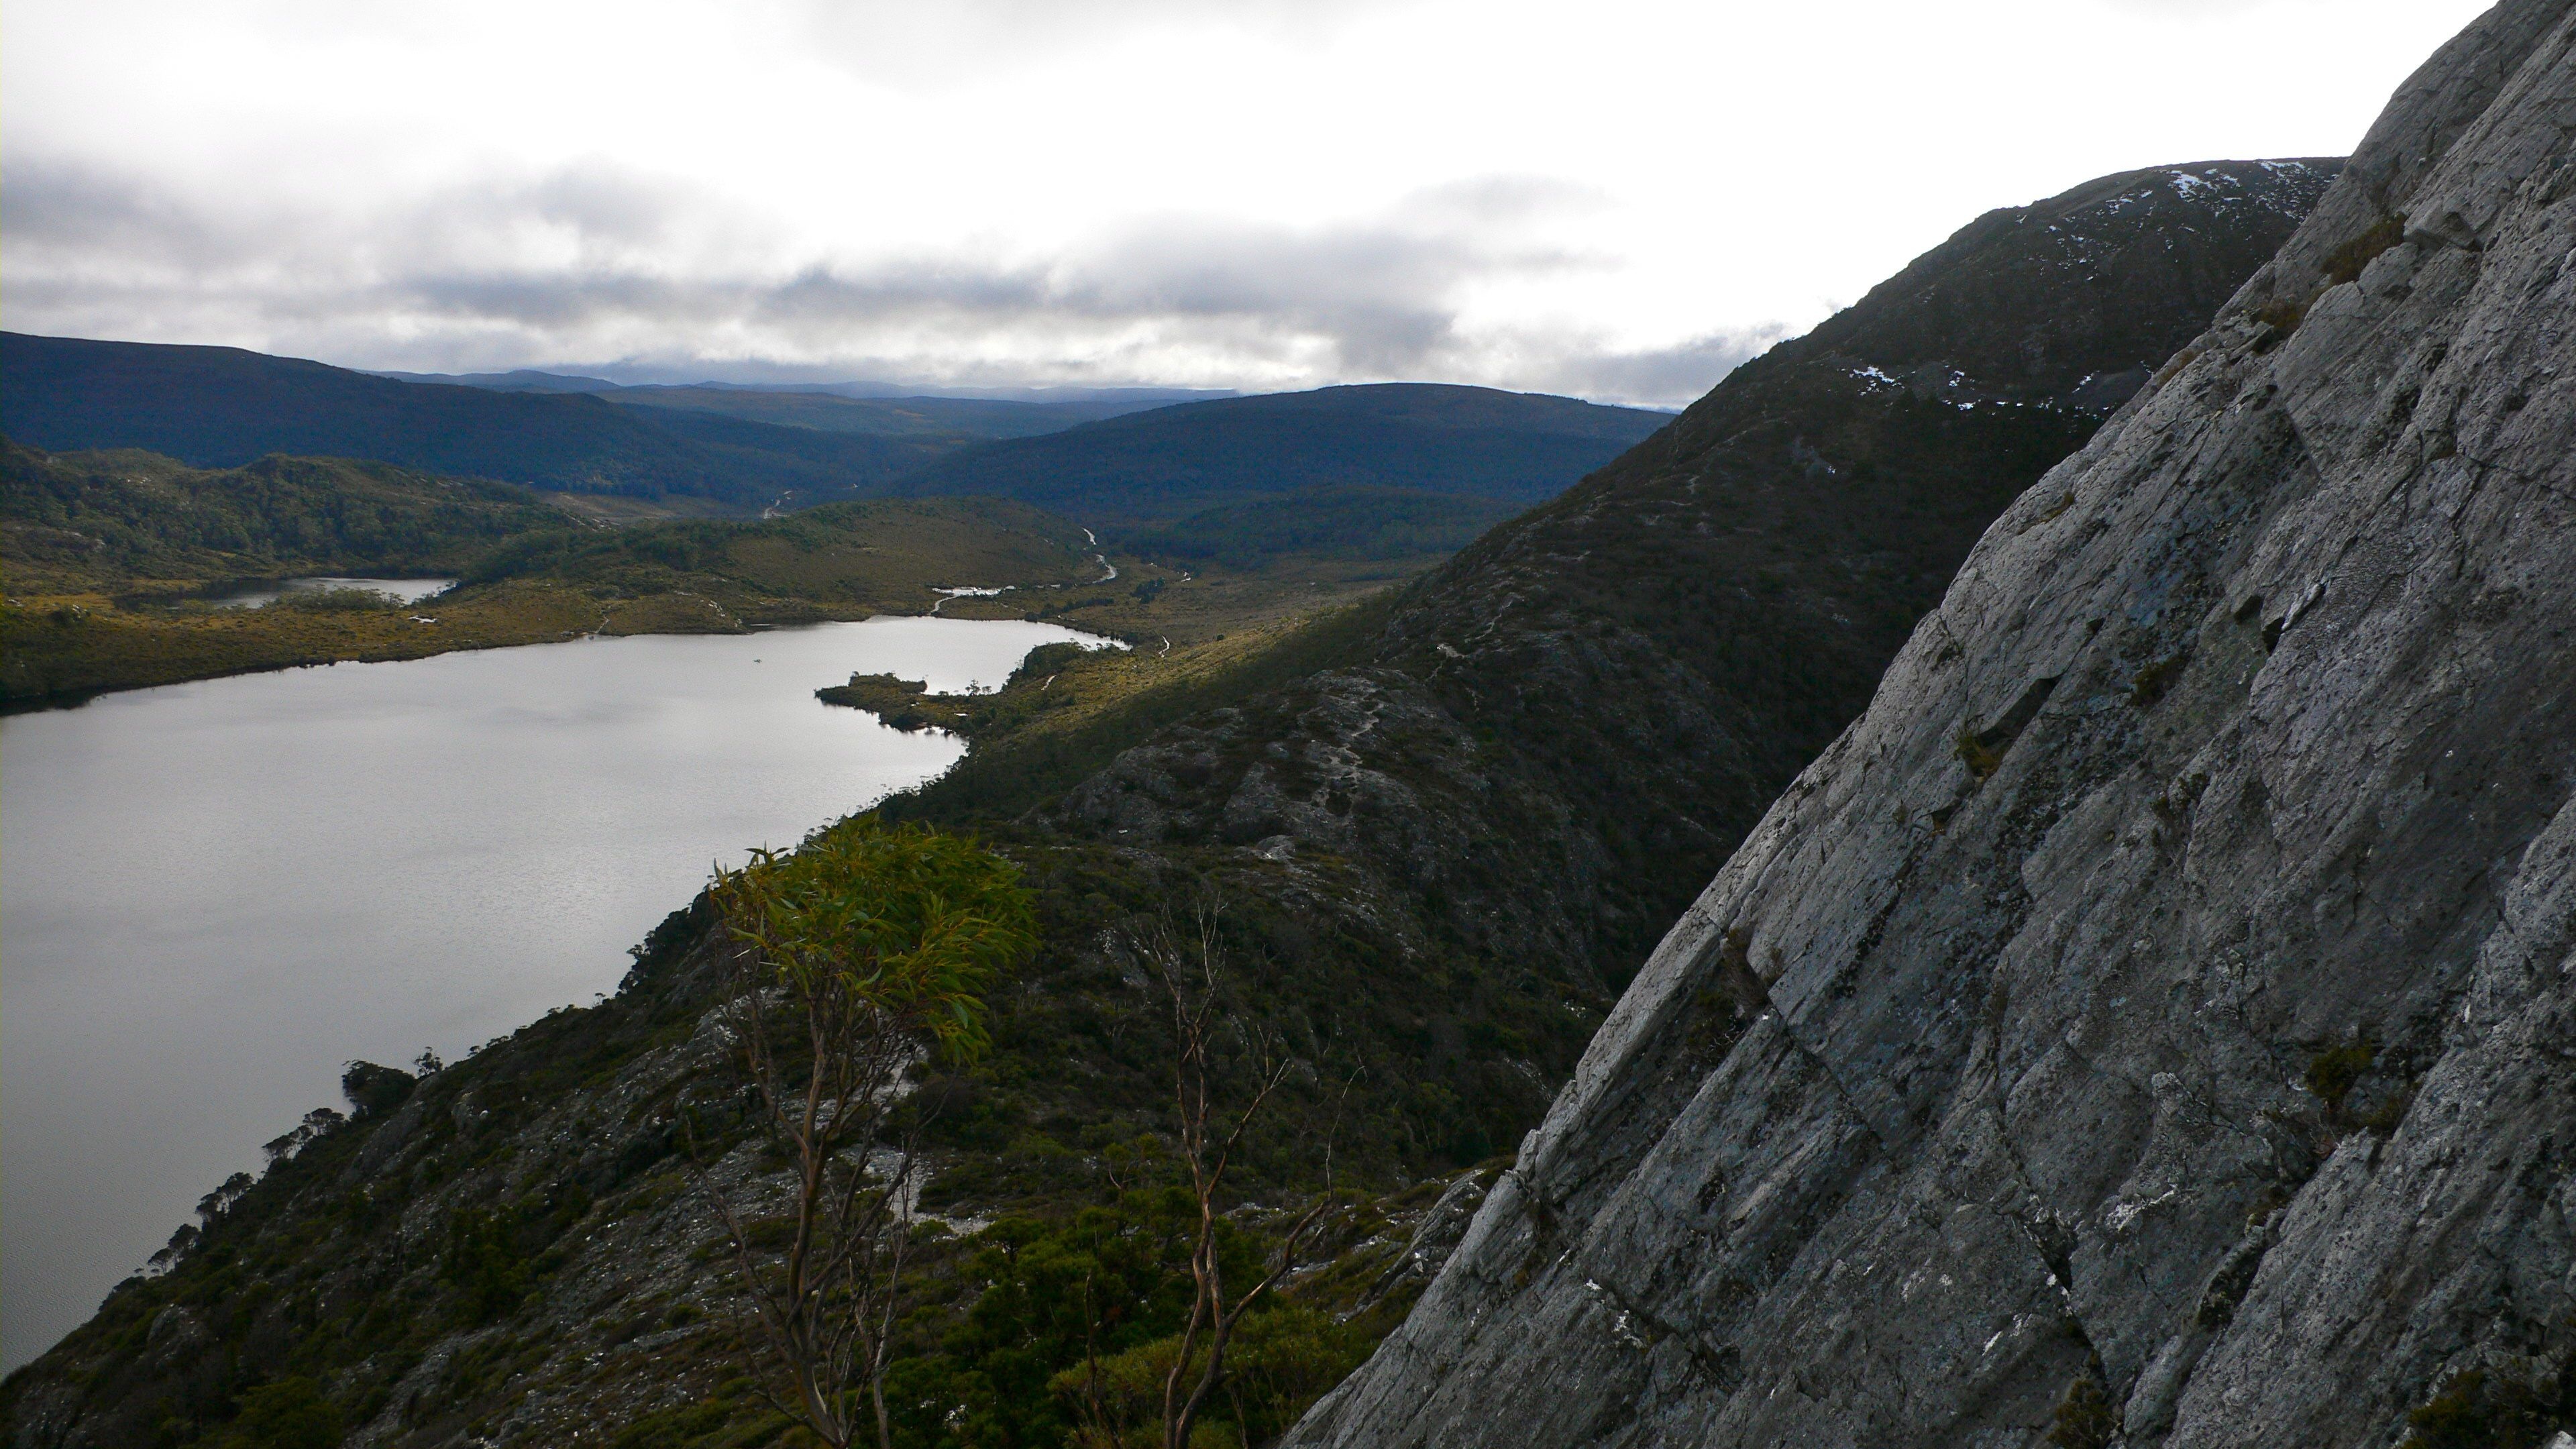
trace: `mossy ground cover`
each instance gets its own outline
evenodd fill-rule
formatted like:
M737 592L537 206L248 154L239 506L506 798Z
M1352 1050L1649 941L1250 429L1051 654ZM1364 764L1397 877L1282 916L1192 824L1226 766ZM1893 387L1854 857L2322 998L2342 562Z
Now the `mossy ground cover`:
M483 592L474 598L417 607L215 609L205 606L124 606L113 596L94 593L15 595L0 605L0 691L11 704L69 702L98 692L339 661L411 659L462 649L555 642L599 629L604 615L597 602L576 591L542 585L517 584Z

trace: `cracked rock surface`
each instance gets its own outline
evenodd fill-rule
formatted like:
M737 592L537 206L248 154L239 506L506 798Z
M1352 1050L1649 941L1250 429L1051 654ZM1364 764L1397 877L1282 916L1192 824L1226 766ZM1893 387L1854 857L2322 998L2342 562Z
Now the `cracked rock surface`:
M1869 709L1794 782L1651 958L1406 1325L1289 1436L1298 1446L2039 1445L2062 1405L2100 1400L2116 1423L2086 1442L2173 1446L2395 1444L2414 1409L2473 1369L2491 1383L2565 1384L2576 1321L2576 463L2576 17L2564 0L2505 0L2411 77L2299 233L2114 421L2004 511L1894 662Z

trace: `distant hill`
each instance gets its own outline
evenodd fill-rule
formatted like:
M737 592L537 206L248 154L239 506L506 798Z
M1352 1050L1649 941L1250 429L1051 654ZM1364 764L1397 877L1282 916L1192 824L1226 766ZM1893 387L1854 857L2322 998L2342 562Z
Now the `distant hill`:
M416 383L461 386L504 392L593 394L613 403L712 413L753 421L832 432L932 437L945 440L1014 438L1039 435L1114 416L1203 399L1211 394L1169 389L1025 389L1010 397L911 395L865 383L752 385L706 382L683 384L622 384L594 377L522 369L497 373L444 374L370 370L367 375Z
M467 386L497 391L552 393L606 393L620 390L621 384L593 377L559 374L530 369L519 369L500 373L442 374L376 370L364 370L368 375L415 383Z
M1549 498L1672 420L1665 414L1590 404L1567 398L1450 385L1382 384L1187 403L1097 422L1046 436L985 444L942 458L902 480L904 492L1006 496L1096 525L1124 529L1177 520L1213 508L1317 488L1396 489L1523 505Z
M1546 499L1664 424L1665 415L1546 396L1442 385L1394 384L1165 404L1153 389L1044 401L949 397L861 398L831 392L713 385L621 387L596 379L535 372L398 378L232 348L124 343L0 333L0 433L50 452L139 447L200 468L235 468L270 454L370 459L419 470L574 493L700 498L743 510L891 494L1005 497L1116 529L1175 522L1209 510L1311 489L1401 490L1517 505ZM1290 518L1276 511L1226 520L1232 553L1292 550L1250 539L1245 528ZM1337 505L1348 533L1354 497Z
M198 467L235 467L271 453L373 459L450 475L485 478L552 490L646 497L696 496L743 508L767 505L792 492L803 503L880 493L899 474L964 441L824 433L702 413L614 406L590 395L420 384L233 348L135 344L0 333L0 430L17 441L53 451L131 447L162 453Z
M1169 399L1038 402L946 397L856 398L818 391L796 391L694 385L611 388L598 394L611 403L717 414L764 423L842 433L985 440L1037 436L1112 417L1167 406Z
M1144 408L1238 396L1234 390L1131 386L1103 387L1060 385L1001 387L928 387L855 380L838 382L749 384L712 382L699 385L735 391L819 393L858 399L926 399L968 401L999 401L1042 404L1106 402Z
M941 387L853 380L822 382L742 383L707 380L689 383L620 383L601 378L531 369L457 374L365 369L371 375L412 382L468 386L503 391L615 393L684 389L711 393L778 394L911 403L968 403L1112 405L1106 411L1085 414L1074 421L1175 404L1237 396L1232 390L1153 387L1038 386L978 388Z
M271 455L234 469L198 470L159 455L133 450L53 456L0 437L0 552L13 593L59 579L198 578L281 575L313 569L450 570L462 567L505 538L571 527L564 514L523 489L507 484L440 478L382 463Z

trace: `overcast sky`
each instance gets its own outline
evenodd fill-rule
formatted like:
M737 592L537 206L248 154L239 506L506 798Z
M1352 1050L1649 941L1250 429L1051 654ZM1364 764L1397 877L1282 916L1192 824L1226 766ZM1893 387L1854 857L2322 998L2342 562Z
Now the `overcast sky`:
M1507 0L505 0L11 0L0 14L0 326L61 335L233 344L356 366L452 371L541 366L641 377L852 378L977 385L1149 383L1265 390L1374 379L1442 380L1675 405L1777 336L1803 330L1987 208L2027 202L2112 170L2187 160L2345 153L2404 76L2485 6L2478 0L1606 0L1540 5Z

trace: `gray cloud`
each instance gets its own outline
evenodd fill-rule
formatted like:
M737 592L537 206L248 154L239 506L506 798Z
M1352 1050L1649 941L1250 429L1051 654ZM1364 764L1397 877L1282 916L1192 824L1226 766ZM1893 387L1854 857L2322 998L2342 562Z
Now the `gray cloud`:
M1584 346L1579 339L1557 339L1532 374L1532 388L1604 401L1675 407L1700 397L1737 366L1763 352L1787 335L1787 328L1773 325L1706 335L1672 347L1630 351Z
M1321 39L1353 11L1390 8L1394 0L944 0L935 6L914 0L808 0L801 8L801 28L814 51L854 74L895 86L941 85L1021 60L1042 58L1140 29L1213 24L1256 31L1272 42Z
M780 241L689 186L599 163L538 174L481 177L361 214L251 214L138 178L43 161L16 163L0 205L13 328L170 341L229 341L365 366L447 371L558 364L700 377L786 371L932 382L1176 382L1257 388L1399 378L1467 381L1654 403L1686 402L1767 338L1729 333L1658 351L1620 351L1575 331L1486 334L1461 326L1462 299L1477 285L1598 266L1600 260L1530 239L1549 218L1599 204L1596 194L1544 178L1493 176L1421 191L1367 220L1304 229L1183 215L1144 219L1035 260L946 255L796 263Z
M254 234L237 224L226 224L207 209L142 178L42 159L10 159L7 186L0 189L0 246L60 261L125 262L154 258L183 259L192 264L232 263L254 253Z
M2279 0L2106 0L2111 8L2159 16L2192 16L2236 14L2247 13L2274 4Z

